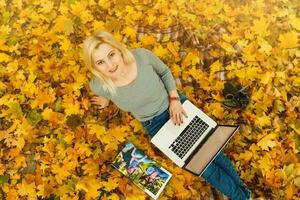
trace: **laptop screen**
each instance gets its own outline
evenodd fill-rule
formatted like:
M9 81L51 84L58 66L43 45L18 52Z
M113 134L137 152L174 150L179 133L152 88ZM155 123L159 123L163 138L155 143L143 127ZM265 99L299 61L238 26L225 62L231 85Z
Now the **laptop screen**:
M192 157L186 165L185 168L189 171L198 175L201 175L202 173L208 165L217 155L224 147L225 145L233 135L235 133L239 126L234 126L219 125L216 129L203 145L200 149L196 150L193 155Z

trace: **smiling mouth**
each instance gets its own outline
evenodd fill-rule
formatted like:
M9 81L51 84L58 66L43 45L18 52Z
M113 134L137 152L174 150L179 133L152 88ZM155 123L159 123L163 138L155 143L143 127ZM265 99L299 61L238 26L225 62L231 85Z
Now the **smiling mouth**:
M118 68L118 64L115 69L110 71L112 73L114 73Z

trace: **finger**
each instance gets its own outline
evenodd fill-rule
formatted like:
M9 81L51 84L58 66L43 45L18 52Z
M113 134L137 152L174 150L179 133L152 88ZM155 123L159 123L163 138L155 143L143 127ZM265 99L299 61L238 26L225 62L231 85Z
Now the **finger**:
M181 123L180 117L180 113L177 113L176 116L176 124L180 125Z
M172 111L170 109L170 118L172 121L174 125L176 125L174 115Z
M174 114L171 118L174 125L177 125L176 120L176 116Z
M93 102L97 102L97 100L96 99L92 99L89 101Z
M99 105L100 103L96 101L91 101L92 104Z
M183 122L183 114L181 112L179 115L180 120L180 124L184 123Z
M188 118L188 116L185 110L182 111L184 112L182 112L185 117Z

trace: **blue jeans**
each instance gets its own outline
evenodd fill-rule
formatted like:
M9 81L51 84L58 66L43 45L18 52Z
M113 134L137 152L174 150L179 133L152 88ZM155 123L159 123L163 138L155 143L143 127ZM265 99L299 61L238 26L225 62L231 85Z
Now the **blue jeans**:
M244 200L249 199L251 195L251 190L247 189L245 185L241 180L230 160L230 159L225 156L222 150L214 160L204 172L202 176L207 182L233 200ZM169 119L169 111L168 109L161 114L153 118L142 123L147 133L148 133L151 139L159 130ZM181 92L179 92L180 99L182 104L187 99L185 95Z

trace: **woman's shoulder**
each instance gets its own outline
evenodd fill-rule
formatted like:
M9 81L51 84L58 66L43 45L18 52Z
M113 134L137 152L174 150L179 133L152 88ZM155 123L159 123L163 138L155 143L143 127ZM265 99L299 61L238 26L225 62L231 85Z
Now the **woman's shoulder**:
M90 79L89 82L89 86L92 88L96 87L94 86L100 83L98 82L100 81L98 81L96 76L93 75Z
M135 54L144 55L148 55L149 53L153 53L151 51L145 48L134 48L136 49L132 49L132 52Z
M100 81L99 78L95 77L97 76L92 76L92 77L89 81L89 86L92 91L93 92L98 95L106 97L108 97L108 93L104 90Z

